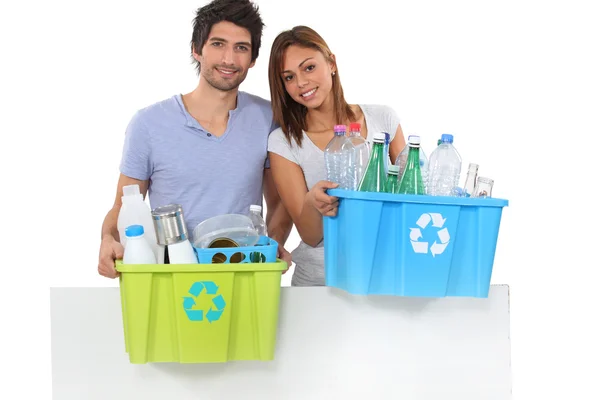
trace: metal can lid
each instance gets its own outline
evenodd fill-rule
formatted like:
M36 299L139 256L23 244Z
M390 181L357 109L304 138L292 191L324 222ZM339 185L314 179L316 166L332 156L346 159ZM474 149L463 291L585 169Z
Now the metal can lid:
M154 219L170 218L175 217L182 214L182 206L178 204L168 204L170 205L161 206L156 208L152 211L152 215Z
M224 248L239 247L239 244L235 241L229 238L225 237L219 237L210 242L209 246L207 247L212 248Z

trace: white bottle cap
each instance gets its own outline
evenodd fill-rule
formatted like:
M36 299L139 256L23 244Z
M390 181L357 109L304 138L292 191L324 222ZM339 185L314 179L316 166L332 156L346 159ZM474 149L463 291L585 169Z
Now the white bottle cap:
M261 212L262 208L262 206L258 205L251 205L250 207L250 211L252 211Z
M396 176L399 172L399 167L398 165L390 164L388 168L388 173L396 174Z
M419 145L420 143L420 136L415 135L411 135L410 137L409 135L409 144L415 145Z
M123 196L132 196L139 195L140 193L140 189L138 184L134 184L132 185L128 185L123 187Z
M385 133L381 132L378 132L374 134L373 137L374 142L384 143L385 141Z

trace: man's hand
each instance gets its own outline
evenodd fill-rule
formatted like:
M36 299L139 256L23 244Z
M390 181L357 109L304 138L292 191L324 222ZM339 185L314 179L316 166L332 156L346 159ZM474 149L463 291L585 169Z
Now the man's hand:
M115 259L123 259L124 250L123 246L110 235L107 235L102 238L100 250L98 269L99 274L105 277L113 279L118 277L120 274L115 268Z
M287 262L287 267L285 271L283 271L283 275L284 274L288 271L291 266L292 261L292 257L290 253L281 245L279 243L277 251L277 258Z

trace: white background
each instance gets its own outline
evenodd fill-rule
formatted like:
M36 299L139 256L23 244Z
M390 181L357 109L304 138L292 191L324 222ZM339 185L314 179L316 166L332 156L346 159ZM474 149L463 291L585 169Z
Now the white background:
M355 1L306 0L299 2L258 0L266 25L259 59L241 88L269 99L267 68L271 42L280 31L302 23L319 31L335 53L346 96L351 103L378 103L393 106L400 116L405 134L420 134L426 151L431 151L441 133L452 133L463 160L463 173L469 161L480 163L480 175L495 179L494 195L511 201L503 214L492 281L511 285L511 327L514 398L594 398L600 394L597 383L599 350L597 293L600 263L597 253L600 244L597 190L600 104L599 17L594 2L474 1ZM0 7L0 101L2 234L0 344L3 364L10 369L0 384L1 398L24 398L37 393L38 398L51 398L49 286L117 286L117 282L96 274L101 224L114 199L125 126L136 110L177 93L188 93L198 82L188 54L194 12L204 1L159 2L132 0L89 2L59 0L51 2L3 3ZM291 251L299 241L295 230L285 246ZM290 273L284 277L284 285L289 285Z

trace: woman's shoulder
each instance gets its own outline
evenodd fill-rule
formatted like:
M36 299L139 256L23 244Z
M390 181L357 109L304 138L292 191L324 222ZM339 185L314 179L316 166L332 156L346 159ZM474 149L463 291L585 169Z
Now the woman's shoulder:
M391 106L382 104L359 104L360 108L368 119L368 117L380 119L380 118L384 119L388 119L391 117L397 118L397 112Z

